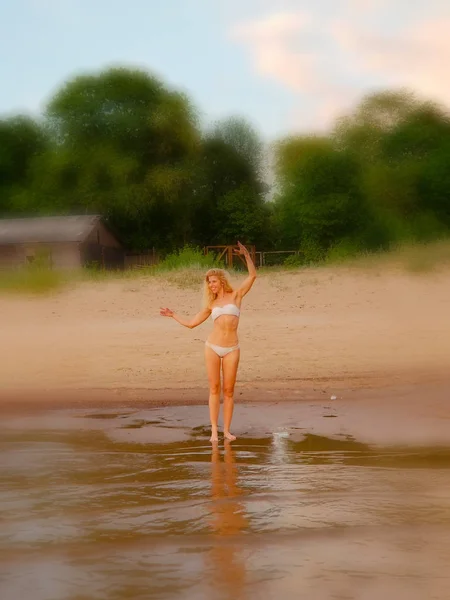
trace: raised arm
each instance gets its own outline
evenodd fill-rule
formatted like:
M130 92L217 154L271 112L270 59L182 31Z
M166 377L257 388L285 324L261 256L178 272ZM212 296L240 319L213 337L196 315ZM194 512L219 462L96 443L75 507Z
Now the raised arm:
M238 246L239 248L236 253L244 256L246 261L247 268L249 273L247 278L243 282L237 291L238 294L241 298L247 294L250 290L257 276L256 269L254 264L247 249L238 241Z
M211 312L210 308L205 308L198 313L191 319L185 319L179 316L173 311L168 308L160 308L160 315L166 317L170 317L172 318L182 325L190 329L192 329L203 323L210 316Z

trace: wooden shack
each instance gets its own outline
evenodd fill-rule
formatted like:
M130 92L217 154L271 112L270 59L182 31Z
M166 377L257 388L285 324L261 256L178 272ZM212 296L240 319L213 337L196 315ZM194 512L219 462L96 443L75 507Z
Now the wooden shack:
M107 269L123 269L125 252L120 242L107 226L100 215L76 215L69 216L34 217L7 219L0 219L0 268L16 268L38 262L44 266L56 269L74 269L92 265Z

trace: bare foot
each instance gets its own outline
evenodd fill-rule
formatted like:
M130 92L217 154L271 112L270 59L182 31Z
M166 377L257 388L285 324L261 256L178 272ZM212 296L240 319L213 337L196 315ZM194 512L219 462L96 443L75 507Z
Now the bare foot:
M209 441L212 443L217 443L218 441L218 435L217 433L213 433Z
M225 433L224 434L224 439L231 441L232 441L236 440L236 436L233 435L229 432Z

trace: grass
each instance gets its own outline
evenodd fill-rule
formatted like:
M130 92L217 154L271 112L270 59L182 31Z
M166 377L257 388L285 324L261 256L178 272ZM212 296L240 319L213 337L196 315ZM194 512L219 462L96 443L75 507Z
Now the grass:
M392 252L392 258L405 267L407 271L420 274L435 271L442 267L446 267L450 265L450 241L440 241L435 243L423 244L418 244L411 246L404 246L399 247Z
M383 270L392 269L392 268L414 274L425 274L435 272L442 268L446 268L450 266L450 240L440 240L435 242L423 243L407 243L397 245L388 251L371 253L367 252L351 257L328 260L325 265L329 267L338 266L352 267L369 271L374 269Z
M101 282L123 280L135 280L153 278L184 289L199 289L206 270L218 265L213 256L204 256L199 249L188 247L172 254L156 266L122 271L105 271L100 269L88 268L74 272L63 272L47 269L42 266L37 267L33 265L19 270L0 272L0 293L43 295L59 291L70 285L86 282ZM436 242L399 245L388 252L362 253L356 256L335 256L323 263L298 266L293 264L265 267L258 270L259 275L270 277L285 272L297 272L304 269L343 267L367 271L377 270L383 272L393 268L415 274L428 274L450 266L450 240L442 240ZM231 276L237 276L237 272L231 271Z
M66 278L63 274L47 269L31 269L27 268L15 271L8 271L0 274L0 292L5 293L36 294L35 295L45 294L60 289Z
M159 279L181 288L197 289L203 280L204 274L209 268L223 266L218 263L213 255L205 256L201 250L190 246L186 247L169 255L157 265L136 269L131 269L114 271L104 270L95 266L91 266L79 271L59 271L49 269L42 265L30 265L21 269L0 272L0 293L7 293L41 295L62 290L69 285L86 282L102 282L122 280L134 280L145 279L150 277Z
M170 254L155 267L155 272L158 273L183 269L188 269L207 270L211 268L220 266L217 262L215 256L211 254L205 256L199 248L193 247L188 245L176 252Z

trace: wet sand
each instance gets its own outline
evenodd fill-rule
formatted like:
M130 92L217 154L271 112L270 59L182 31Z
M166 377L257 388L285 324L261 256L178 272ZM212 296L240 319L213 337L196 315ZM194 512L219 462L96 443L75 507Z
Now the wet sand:
M239 437L250 435L254 437L270 435L275 431L290 431L295 438L297 431L326 436L349 435L367 444L406 445L450 445L450 391L448 386L435 384L419 388L407 386L393 390L354 390L331 397L324 393L305 396L302 391L285 393L267 392L263 400L256 395L235 402L232 431ZM194 395L176 398L162 394L140 400L132 397L114 395L101 402L103 391L98 396L85 393L82 398L77 392L68 397L50 394L40 402L13 399L3 406L5 418L2 428L44 429L56 422L56 427L93 429L111 430L111 435L129 436L132 441L155 443L154 435L158 435L158 443L182 441L185 435L201 425L205 428L206 442L208 437L209 418L207 400ZM157 416L161 414L175 423L173 429L151 427L145 420L148 415ZM128 429L121 427L127 422L139 424ZM119 415L127 421L121 420L119 428L116 419ZM221 425L222 410L218 421Z
M295 402L241 403L235 408L236 443L209 444L207 408L200 405L153 407L74 407L5 414L0 424L0 514L0 598L10 600L31 596L36 600L85 598L148 599L266 599L307 597L376 600L383 597L401 600L446 599L450 596L450 433L448 415L442 413L445 389L430 388L423 398L422 412L407 411L408 390L393 403L380 401L376 394L348 400L342 398Z
M348 434L369 443L403 444L412 445L431 444L450 444L450 386L445 382L429 384L401 386L371 389L355 388L351 389L335 389L330 397L330 390L325 388L287 388L239 391L236 398L232 430L239 436L246 433L267 434L274 427L290 428L295 427L320 435ZM48 414L66 414L65 411L107 411L114 415L119 411L128 411L132 413L148 410L156 411L170 409L170 414L179 414L188 429L200 421L208 425L207 395L203 389L171 390L71 390L50 391L30 396L22 392L1 394L2 415L9 418L8 422L26 423L30 421L32 428L42 417L44 425ZM139 434L146 436L145 443L153 443L151 428L147 427ZM159 438L168 431L162 430L157 434ZM174 441L168 438L159 441Z

